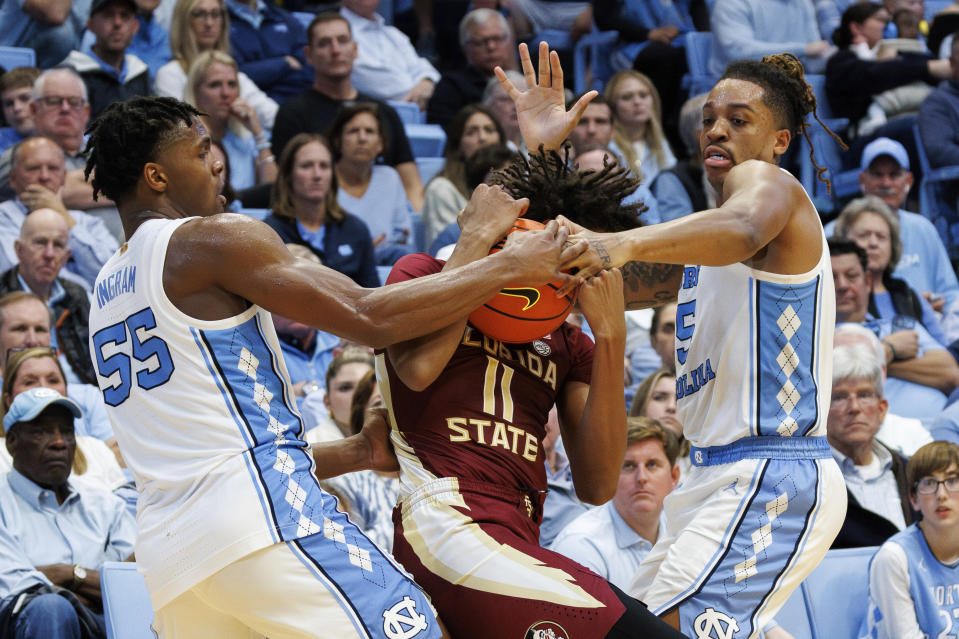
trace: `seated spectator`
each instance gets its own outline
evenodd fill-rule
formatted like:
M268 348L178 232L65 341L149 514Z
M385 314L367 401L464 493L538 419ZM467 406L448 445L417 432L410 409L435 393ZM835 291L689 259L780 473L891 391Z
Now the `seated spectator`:
M34 121L30 106L32 99L33 85L40 73L39 69L32 67L18 67L7 72L0 76L0 104L3 110L3 119L6 125L0 129L0 152L32 135L34 130Z
M226 54L230 53L228 17L224 0L177 0L173 10L170 28L170 45L173 58L156 71L155 94L183 100L187 83L187 73L198 54L211 50L216 50ZM272 130L278 109L277 103L259 88L243 71L238 73L239 96L254 108L263 130ZM279 149L274 154L279 156Z
M645 341L630 349L628 340L626 352L631 380L636 387L651 374L660 369L675 373L675 334L676 302L670 302L650 310L650 317ZM643 313L639 311L627 311L627 318L632 314ZM632 396L628 389L627 394Z
M582 115L570 134L568 140L572 143L573 150L576 154L580 153L588 147L608 148L613 136L613 118L611 105L601 92L588 103ZM581 96L576 96L575 103Z
M0 596L4 597L0 612L13 632L7 636L20 637L106 636L103 617L95 613L102 611L99 568L106 561L121 561L131 558L135 534L134 521L119 498L107 492L69 478L76 447L73 418L81 415L81 410L74 402L49 389L35 388L22 393L13 402L3 421L7 433L6 446L13 459L13 469L0 482L0 545L6 559L0 578Z
M521 41L528 40L532 36L545 30L556 30L568 33L570 41L574 42L591 30L593 15L591 2L574 0L559 2L553 2L549 0L508 0L500 3L506 9L514 35Z
M518 118L515 105L498 79L494 77L487 84L482 97L482 102L494 115L504 132L506 145L513 151L528 155L519 127ZM508 79L516 85L525 81L525 77L517 71L509 70L504 71Z
M135 515L137 493L131 477L126 476L120 464L122 458L111 430L108 437L94 435L90 428L95 420L94 416L84 413L74 420L74 430L76 434L77 450L72 466L71 476L114 493L128 504L131 515ZM30 389L39 387L51 389L68 398L67 383L55 352L45 345L12 352L7 363L0 400L0 415L7 413L16 396ZM0 472L5 473L12 467L12 461L7 451L0 444ZM98 413L105 418L101 403ZM0 428L0 438L4 434Z
M380 547L388 551L392 551L394 527L392 521L392 511L397 502L400 486L397 472L383 473L370 470L363 470L334 477L320 482L338 496L340 507L348 511L353 522ZM370 369L357 383L350 405L350 434L360 433L368 409L383 406L374 371Z
M64 154L56 144L47 138L33 137L20 143L11 149L11 165L10 182L17 197L0 203L0 269L6 271L18 263L15 244L28 213L40 209L52 209L62 216L69 231L68 243L69 255L62 277L80 284L87 290L91 288L101 267L119 246L102 220L82 211L69 210L62 199L67 173L64 164Z
M628 588L640 562L645 558L658 538L661 531L663 499L677 484L681 472L675 463L678 452L678 444L675 437L651 418L634 417L627 420L627 446L614 498L604 505L591 509L566 525L550 545L550 549L560 553L588 568L621 589Z
M76 46L86 25L90 6L90 2L28 2L24 0L4 0L0 6L0 45L32 48L36 53L36 63L39 69L47 69L59 64Z
M34 294L23 291L17 291L0 297L0 363L13 363L15 353L38 347L46 350L30 356L39 357L51 353L51 315L48 307ZM98 388L82 383L69 384L67 395L83 408L83 422L77 425L77 433L112 443L113 429L104 409L103 397ZM64 355L59 355L61 377L66 380L66 376L62 372L64 368ZM15 370L9 373L15 377Z
M465 163L465 172L467 188L470 193L481 183L485 183L492 173L506 168L516 159L517 153L504 144L489 144L477 150ZM458 222L454 220L445 227L434 239L429 248L429 254L444 260L448 258L460 236L460 230Z
M426 115L427 122L441 125L446 129L458 111L466 105L482 101L490 106L483 94L490 92L491 81L495 79L493 70L497 65L504 69L516 68L515 54L516 48L507 20L500 12L487 8L479 8L467 13L459 22L459 42L467 63L465 67L448 71L441 76L429 101Z
M940 343L945 344L945 338L934 311L926 300L915 292L906 282L891 275L902 254L898 217L877 196L867 196L852 201L841 211L834 228L835 236L856 242L867 254L867 266L872 284L869 306L869 312L873 317L893 319L900 317L910 318L916 322L920 322L930 335Z
M921 446L933 440L931 433L921 420L895 414L892 410L888 410L876 436L877 440L906 458L910 457ZM887 376L886 363L888 350L876 335L862 324L842 323L836 326L834 337L834 347L859 345L868 349L881 368L884 388L886 387ZM954 431L959 437L959 428Z
M916 291L926 298L937 312L942 312L945 307L952 305L959 296L959 284L940 235L931 222L920 214L907 211L903 208L909 191L913 184L913 174L909 171L910 161L906 149L900 143L888 138L876 138L863 149L859 181L863 194L879 196L898 217L903 251L893 276L904 280ZM835 223L831 222L824 227L827 237L832 235Z
M256 0L227 0L226 5L229 16L230 53L237 63L239 69L273 100L280 104L310 86L311 77L304 55L304 47L307 43L305 29L297 18L272 2Z
M834 33L833 40L840 49L828 62L825 70L827 98L835 116L850 119L847 135L850 139L860 138L893 137L910 148L912 136L911 129L920 104L937 81L949 77L948 62L931 59L926 55L880 50L884 27L891 17L882 5L874 2L865 2L852 5L844 11L839 29Z
M378 265L391 266L398 258L413 251L410 237L412 224L410 207L399 175L392 167L375 164L375 160L384 152L386 143L381 131L377 106L373 103L357 103L343 108L330 126L329 135L338 185L337 200L343 209L364 221L373 238L375 260Z
M959 367L948 351L931 337L921 324L915 322L911 325L888 318L876 318L868 313L868 304L871 286L871 276L866 267L868 258L863 250L853 242L832 238L829 243L836 298L836 323L849 322L862 324L874 332L883 341L886 353L888 379L885 386L885 394L895 413L910 417L935 417L945 405L946 396L959 384Z
M87 28L95 35L95 41L89 53L78 50L72 51L62 64L77 71L83 79L90 97L90 116L95 119L110 103L126 100L135 96L147 96L151 94L151 85L148 68L144 62L127 50L140 24L137 18L137 6L134 0L92 0Z
M615 73L604 89L604 94L611 107L613 118L613 140L610 149L624 159L626 165L641 179L641 183L648 186L655 180L660 171L672 168L676 163L676 159L663 133L660 100L658 93L648 77L636 71L626 70Z
M459 213L467 204L469 193L465 179L465 162L480 148L489 144L505 143L505 134L492 112L486 107L479 105L468 105L459 111L451 123L444 151L445 162L443 168L427 185L422 213L422 220L426 231L425 243L428 247L432 244L437 234L456 218Z
M954 627L955 585L959 580L959 546L956 535L959 513L959 447L952 443L938 441L923 446L909 461L905 470L911 506L921 514L921 519L884 542L869 564L869 609L861 627L860 636L878 639L895 639L911 637L943 637Z
M25 217L20 236L15 242L15 250L20 262L0 275L0 296L16 291L25 291L33 293L46 303L57 319L57 343L66 355L75 378L85 384L95 384L96 377L93 369L89 345L88 319L90 303L87 291L79 285L59 277L61 270L69 256L67 225L63 216L50 209L39 209Z
M279 235L284 242L308 246L324 265L348 276L362 286L373 287L380 285L376 271L372 239L367 225L356 216L344 211L338 202L338 186L329 145L321 135L309 133L301 133L294 137L285 148L280 158L279 171L272 195L272 213L265 220Z
M836 51L825 39L818 24L813 0L716 0L710 12L713 38L709 66L710 73L720 76L730 62L742 59L759 60L764 56L789 51L797 55L803 63L806 73L822 73L828 58Z
M685 33L692 31L710 31L707 3L702 0L667 0L653 3L630 0L599 0L594 5L595 21L600 31L613 30L619 32L620 38L613 56L613 63L617 69L633 68L651 78L663 101L663 112L668 117L678 111L681 100L681 80L688 71L685 48Z
M716 207L716 197L713 189L706 180L700 143L700 134L702 127L702 108L706 101L707 94L701 94L691 98L684 103L680 112L679 127L680 135L688 155L688 161L678 163L671 168L660 172L650 187L656 199L661 221L670 221L697 211Z
M128 49L129 53L134 55L147 65L150 76L150 85L152 89L157 71L171 59L170 38L167 27L161 23L160 19L155 12L163 0L135 0L137 5L137 18L140 25Z
M923 17L908 9L898 9L891 13L892 17L891 24L895 27L898 39L919 40L922 38L921 29L921 25L924 21ZM921 48L926 49L925 44Z
M395 100L415 103L424 111L441 76L428 60L418 55L408 37L396 28L385 24L384 18L376 12L380 0L343 0L339 13L348 21L358 49L358 55L352 71L352 81L357 90L382 100Z
M932 91L919 108L918 127L921 141L931 167L936 168L959 165L959 37L951 42L949 61L951 72L950 78ZM935 197L954 213L959 207L959 180L954 180L937 186Z
M665 369L660 369L651 374L642 381L637 389L632 401L629 412L629 417L647 417L655 420L665 429L675 435L679 443L679 452L675 463L679 466L681 475L686 475L692 466L689 459L690 447L684 437L683 426L678 417L677 408L675 373Z
M378 104L387 150L383 157L383 163L396 169L401 178L409 200L416 211L423 207L423 187L402 122L393 108L356 89L350 78L357 55L357 45L353 38L349 22L337 12L325 12L317 15L306 30L309 38L306 53L307 60L313 68L314 78L312 86L283 104L278 114L272 137L272 145L275 156L279 157L285 146L294 135L301 132L322 133L327 130L341 107L357 101L374 102Z
M908 488L905 475L905 460L898 454L877 441L875 437L888 409L889 403L883 395L883 382L881 369L871 350L861 345L835 347L833 355L833 379L831 400L827 421L827 439L846 482L848 506L844 523L832 547L840 548L878 545L913 521L914 515L910 509Z
M210 50L197 56L190 69L184 101L194 105L203 113L200 117L213 139L221 142L230 160L230 178L232 188L238 192L258 184L275 182L277 170L275 159L270 150L270 143L254 110L239 95L236 62L228 55L215 50Z
M312 393L307 396L303 408L304 424L307 428L306 440L312 444L350 436L351 403L358 384L363 377L374 368L373 354L366 347L346 347L334 357L327 371L325 379L325 394L320 398L317 393ZM317 406L318 401L322 403L322 407Z

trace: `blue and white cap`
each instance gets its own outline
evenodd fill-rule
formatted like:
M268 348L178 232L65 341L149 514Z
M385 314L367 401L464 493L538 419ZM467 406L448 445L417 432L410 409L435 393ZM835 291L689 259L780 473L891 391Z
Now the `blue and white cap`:
M82 411L79 405L71 399L63 396L55 390L41 387L25 391L16 396L3 419L3 427L8 430L17 423L31 421L52 405L61 405L67 408L76 419L82 417Z

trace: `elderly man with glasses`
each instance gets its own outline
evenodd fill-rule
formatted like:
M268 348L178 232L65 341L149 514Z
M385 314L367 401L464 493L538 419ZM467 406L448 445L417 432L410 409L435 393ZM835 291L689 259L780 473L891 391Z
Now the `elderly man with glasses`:
M910 505L905 461L900 455L877 440L876 435L888 411L888 403L883 394L883 377L881 365L872 349L862 344L836 346L833 352L833 383L827 423L827 439L843 474L847 490L847 512L842 528L832 548L858 547L878 545L910 524L916 516Z

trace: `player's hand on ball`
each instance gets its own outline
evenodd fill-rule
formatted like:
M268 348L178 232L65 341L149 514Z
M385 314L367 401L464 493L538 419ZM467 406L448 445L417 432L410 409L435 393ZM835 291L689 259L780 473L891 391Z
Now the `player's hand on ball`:
M390 441L390 429L388 423L388 410L384 407L375 407L367 410L364 423L358 437L364 438L369 449L369 461L368 468L375 471L386 472L399 471L399 464Z
M516 258L519 265L517 279L525 285L535 285L559 281L562 287L572 291L580 282L580 278L561 272L562 265L572 260L586 249L586 243L580 241L567 245L568 230L551 220L543 230L520 233L513 233L508 236L503 251Z
M514 222L529 206L528 198L515 199L501 187L481 184L475 188L467 205L457 218L461 231L461 237L476 237L476 241L485 241L487 250L510 230Z
M564 264L563 268L574 272L584 280L594 276L602 270L621 266L627 261L628 255L619 255L622 248L619 234L611 233L599 233L591 231L575 223L560 215L556 220L558 224L568 229L571 241L586 241L589 248ZM567 285L558 294L564 294L570 289Z
M578 294L578 304L596 338L625 337L625 312L623 292L623 278L619 269L612 269L599 272L596 276L589 279L580 286Z

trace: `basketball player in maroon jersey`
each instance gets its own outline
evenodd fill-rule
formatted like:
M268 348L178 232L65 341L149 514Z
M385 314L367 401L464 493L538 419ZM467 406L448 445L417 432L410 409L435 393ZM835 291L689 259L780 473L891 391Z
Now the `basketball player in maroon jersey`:
M549 409L556 404L578 496L589 503L602 504L614 495L625 444L625 416L622 367L625 333L621 274L610 270L581 285L578 302L595 337L595 344L570 323L525 345L500 343L463 321L425 337L394 345L377 353L377 370L382 395L390 411L392 437L402 469L401 498L394 512L394 555L427 591L454 637L681 637L626 594L573 561L538 546L539 529L546 486L542 441ZM425 255L405 256L394 268L388 282L398 282L461 266L483 257L528 203L527 217L545 223L546 207L525 199L515 200L498 187L478 186L462 217L482 216L489 224L465 224L476 232L462 236L447 264ZM544 193L583 192L576 176L552 149L567 136L582 109L578 103L570 113L552 113L554 144L531 156L530 182L544 185ZM609 228L602 214L622 206L607 194L635 188L635 181L610 166L588 197L562 209L569 215ZM548 72L539 79L542 91L561 91L563 77ZM626 208L633 221L637 210Z

